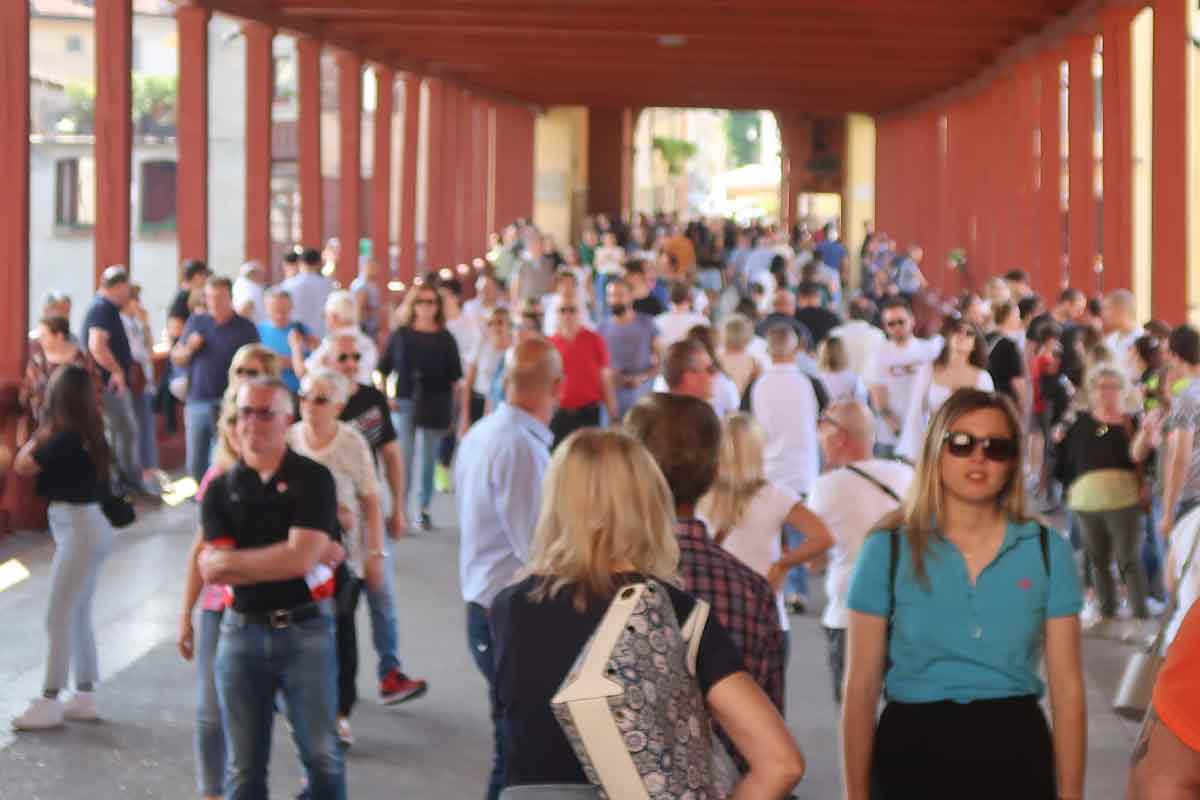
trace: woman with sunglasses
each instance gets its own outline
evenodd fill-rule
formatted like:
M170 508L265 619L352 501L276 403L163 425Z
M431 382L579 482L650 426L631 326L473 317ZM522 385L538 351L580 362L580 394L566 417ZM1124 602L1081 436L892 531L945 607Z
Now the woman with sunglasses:
M995 389L988 368L988 354L985 340L978 328L960 317L948 317L942 328L943 346L939 355L932 363L924 366L917 378L915 393L909 408L896 454L910 461L916 460L930 417L956 389L971 388L989 392Z
M343 531L342 542L346 550L346 565L335 574L338 587L336 623L339 671L337 735L346 747L354 742L348 718L356 701L357 643L354 615L363 578L374 592L382 589L386 555L377 477L369 446L357 428L338 419L350 393L350 381L339 373L320 367L310 371L301 381L300 403L303 417L288 432L288 445L296 452L326 466L334 476L338 499L338 518Z
M387 381L388 393L394 402L393 422L403 444L405 455L405 475L409 476L408 491L410 502L415 486L419 484L420 524L423 530L430 530L433 526L429 510L433 495L434 475L439 440L451 425L455 392L460 390L463 373L458 346L452 334L446 329L441 297L429 278L424 278L410 290L397 314L397 326L388 339L378 368ZM421 444L421 468L418 481L413 469L418 438Z
M1086 713L1080 654L1081 592L1069 543L1026 516L1020 457L1020 425L1011 401L1000 395L965 388L954 393L933 416L916 469L916 478L900 509L884 518L863 545L850 589L849 659L843 706L844 776L848 800L970 797L1039 800L1083 797ZM1053 733L1037 703L1046 687L1038 675L1044 651ZM877 722L877 703L885 689L887 704Z

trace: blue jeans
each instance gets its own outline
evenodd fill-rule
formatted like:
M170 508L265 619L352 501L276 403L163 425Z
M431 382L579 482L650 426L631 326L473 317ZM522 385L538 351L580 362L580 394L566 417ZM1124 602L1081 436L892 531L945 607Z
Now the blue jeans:
M185 406L186 442L186 454L188 473L199 483L208 469L213 445L217 430L217 417L220 405L220 400L198 400L188 399Z
M197 716L194 740L198 789L201 796L220 796L224 794L225 755L226 749L214 670L222 613L217 611L200 610L198 620L199 624L195 636L195 661L197 669Z
M504 762L503 743L498 716L495 707L490 702L490 698L495 678L494 651L490 626L486 610L477 603L467 603L467 634L469 649L472 657L488 685L494 739L494 761L485 798L489 800L497 800L501 791L504 787Z
M247 622L232 612L227 612L221 626L215 669L228 758L226 800L266 800L268 792L267 780L276 689L283 695L296 746L307 776L312 800L342 800L346 799L345 768L336 733L338 663L336 659L334 621L328 609L319 616L281 628Z
M787 578L785 591L786 595L798 595L806 600L808 596L808 574L806 565L801 565L790 570ZM804 542L806 537L797 529L785 523L783 529L789 549L794 549Z
M407 478L406 496L404 506L406 510L410 507L414 488L419 483L412 469L415 460L417 439L421 441L421 462L419 507L421 511L426 511L432 502L434 470L437 459L438 445L444 431L439 429L415 427L413 423L413 402L409 399L401 398L397 400L398 409L392 412L393 423L404 449L405 467L405 474Z
M378 675L380 680L393 669L403 671L398 655L399 641L395 597L395 568L393 540L385 534L384 547L387 553L383 569L384 579L383 586L377 591L371 590L368 584L364 586L369 608L373 642L378 658Z
M143 470L158 467L158 456L156 436L155 416L153 411L154 393L152 389L143 393L140 398L134 398L133 405L138 427L138 450L140 465Z
M55 501L48 505L49 528L56 545L50 572L50 593L47 613L48 655L43 689L55 691L65 689L69 674L73 671L76 685L89 687L99 681L99 668L92 616L93 601L100 567L112 548L113 532L98 503L76 504Z
M117 395L105 388L102 394L104 416L113 452L113 468L112 489L119 494L144 489L138 446L139 427L131 393L126 389Z

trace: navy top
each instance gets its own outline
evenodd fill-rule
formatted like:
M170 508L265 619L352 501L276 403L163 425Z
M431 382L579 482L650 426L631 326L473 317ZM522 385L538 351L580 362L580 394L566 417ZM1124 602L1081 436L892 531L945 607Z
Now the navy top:
M956 546L941 536L931 538L925 560L928 586L915 577L907 537L898 536L899 554L894 587L895 610L888 647L887 694L893 700L909 704L950 700L958 702L1042 694L1045 688L1038 675L1045 619L1077 615L1082 607L1082 595L1070 544L1059 533L1048 532L1048 573L1042 555L1038 522L1009 522L1003 542L994 560L982 569L972 586L965 561ZM864 542L851 584L848 605L852 611L883 617L891 616L893 595L889 574L891 544L888 532L875 532Z
M181 338L185 343L193 331L204 337L204 345L193 356L189 365L189 378L188 401L220 401L228 384L228 371L235 353L242 345L260 342L258 329L252 322L235 314L224 324L218 325L212 316L207 314L194 314L188 319Z
M132 355L129 342L122 322L119 307L102 295L96 295L85 314L80 340L84 348L90 352L88 341L91 328L96 327L108 333L108 344L113 356L127 377L129 368L132 362ZM97 362L97 366L103 383L107 384L112 374Z
M100 498L100 482L94 462L84 447L83 438L77 431L61 431L54 434L33 452L33 458L41 468L35 479L35 490L38 495L48 500L80 504L95 502Z

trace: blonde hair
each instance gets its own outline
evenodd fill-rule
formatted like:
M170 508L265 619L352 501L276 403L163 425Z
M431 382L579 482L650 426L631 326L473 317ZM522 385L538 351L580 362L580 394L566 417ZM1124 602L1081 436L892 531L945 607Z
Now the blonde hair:
M735 353L739 353L745 350L753 339L754 334L753 327L748 318L744 315L735 313L727 318L722 327L724 349Z
M240 457L239 448L235 447L229 438L227 423L236 424L237 416L237 398L240 387L231 382L224 393L220 409L220 413L217 423L217 439L212 458L212 465L225 472L237 463Z
M713 485L697 505L698 513L705 518L715 533L715 541L721 545L735 526L742 520L753 498L767 484L764 468L765 435L759 424L748 414L739 412L727 416L722 423L722 430L717 477Z
M530 597L536 601L552 598L564 589L572 586L574 607L583 612L591 599L608 597L617 589L614 574L617 567L627 565L641 574L678 586L677 568L680 552L674 533L674 504L668 485L650 453L630 435L618 430L589 429L575 432L556 449L543 482L543 497L529 562L524 574L540 578Z
M234 386L239 385L242 381L236 373L238 368L244 366L247 361L254 360L259 362L266 376L279 378L281 373L278 354L266 346L260 343L252 343L241 346L235 353L231 360L227 375L228 385Z
M844 344L841 339L835 336L831 336L822 341L818 350L818 364L823 371L835 373L847 369L848 359Z
M901 530L908 540L914 575L927 585L928 581L925 560L930 542L934 536L942 536L936 525L944 510L944 494L940 467L945 436L960 418L976 411L993 409L1001 412L1007 420L1013 437L1020 443L1022 431L1018 415L1011 401L1005 395L968 388L956 390L934 414L930 422L915 472L915 478L900 507L883 518L874 528L882 530ZM996 498L996 506L1010 521L1023 522L1029 518L1025 508L1021 449L1019 445L1010 466L1009 477Z

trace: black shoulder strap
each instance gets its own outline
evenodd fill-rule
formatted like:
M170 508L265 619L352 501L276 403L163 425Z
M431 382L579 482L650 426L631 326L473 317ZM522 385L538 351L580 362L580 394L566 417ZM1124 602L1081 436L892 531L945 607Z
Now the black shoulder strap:
M1050 575L1049 538L1049 530L1043 525L1039 525L1039 533L1040 545L1044 569L1048 578Z
M852 464L848 464L846 469L866 480L875 486L898 503L903 503L902 499L898 494L876 477L871 475L864 470Z
M899 534L898 530L892 530L888 532L890 545L889 548L889 584L891 597L890 610L890 616L894 616L895 610L896 580L898 571L899 555ZM891 623L889 618L889 639L890 637L890 627Z

